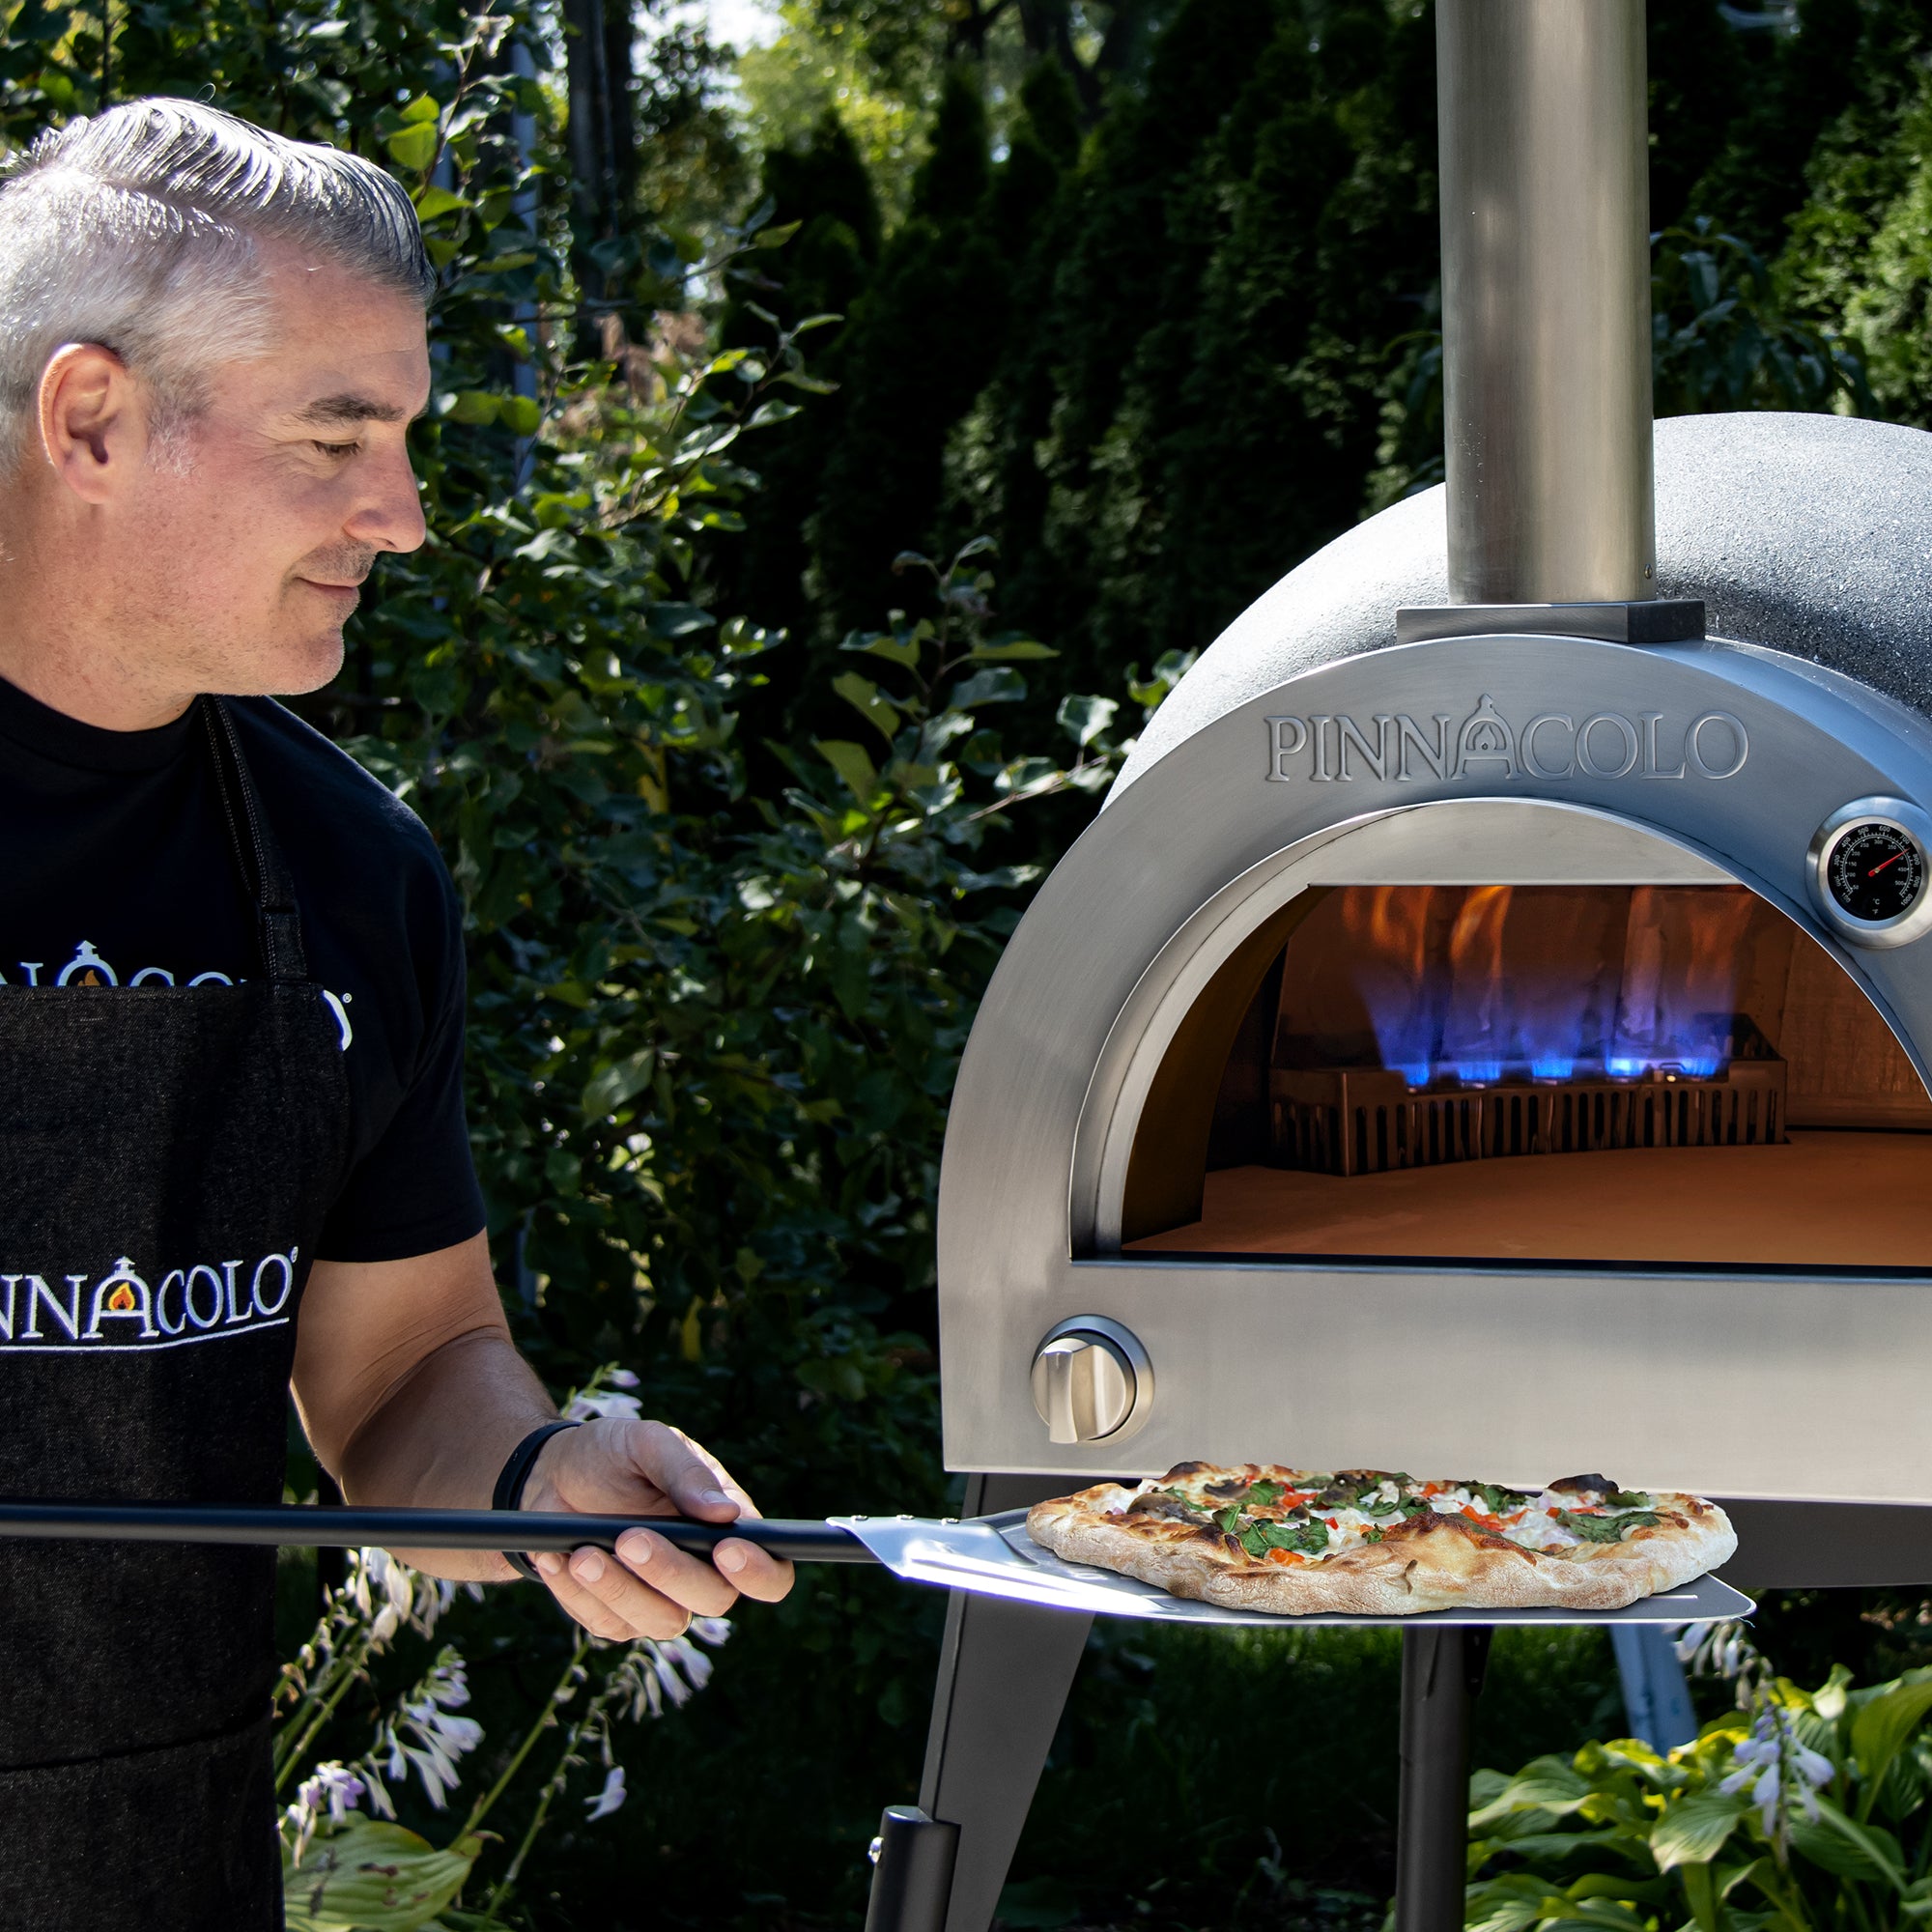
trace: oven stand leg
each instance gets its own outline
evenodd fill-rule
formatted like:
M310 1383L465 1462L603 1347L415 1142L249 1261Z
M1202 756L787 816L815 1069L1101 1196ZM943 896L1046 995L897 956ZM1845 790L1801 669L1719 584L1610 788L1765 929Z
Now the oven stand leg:
M919 1807L891 1807L881 1825L866 1932L987 1932L1091 1628L1092 1617L957 1592L950 1595ZM1065 1481L970 1476L965 1506L968 1515L990 1514L1064 1492Z
M1403 1640L1397 1890L1394 1932L1463 1932L1464 1918L1470 1736L1474 1700L1481 1688L1492 1634L1489 1628L1436 1625L1405 1629Z

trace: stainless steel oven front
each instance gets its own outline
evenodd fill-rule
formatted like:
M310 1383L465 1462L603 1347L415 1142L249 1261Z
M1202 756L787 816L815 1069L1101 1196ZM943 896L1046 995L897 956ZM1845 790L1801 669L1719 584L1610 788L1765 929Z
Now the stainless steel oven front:
M1042 889L990 984L954 1096L940 1192L940 1281L946 1459L952 1468L1077 1476L1157 1470L1186 1457L1481 1471L1522 1482L1601 1464L1627 1481L1743 1496L1932 1501L1932 1407L1919 1395L1932 1348L1932 980L1925 950L1932 725L1862 677L1743 639L1641 646L1555 634L1461 635L1380 648L1388 607L1297 635L1292 598L1267 631L1226 639L1194 674L1215 688L1146 755ZM1766 430L1701 422L1690 469L1733 466L1741 497L1779 495L1760 463ZM1428 592L1431 533L1414 515L1381 575ZM1789 516L1761 544L1790 579L1814 538ZM1269 662L1327 650L1335 657L1266 684ZM1830 426L1853 469L1872 425ZM1681 554L1681 588L1721 593ZM1877 544L1852 575L1897 566ZM1676 460L1660 437L1665 512Z

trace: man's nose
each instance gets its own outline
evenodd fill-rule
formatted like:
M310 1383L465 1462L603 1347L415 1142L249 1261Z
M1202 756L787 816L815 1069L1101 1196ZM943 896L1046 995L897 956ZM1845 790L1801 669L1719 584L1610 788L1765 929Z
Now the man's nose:
M386 453L367 470L367 490L345 527L345 535L382 551L409 554L421 546L426 536L426 525L421 505L418 483L405 447Z

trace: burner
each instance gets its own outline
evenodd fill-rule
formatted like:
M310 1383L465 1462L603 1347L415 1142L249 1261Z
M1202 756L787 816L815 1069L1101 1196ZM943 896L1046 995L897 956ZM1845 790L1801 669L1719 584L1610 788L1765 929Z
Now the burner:
M1281 1168L1346 1176L1511 1155L1598 1151L1623 1149L1772 1145L1785 1141L1786 1069L1747 1016L1734 1022L1732 1056L1725 1070L1706 1076L1652 1067L1637 1079L1596 1077L1414 1087L1400 1072L1358 1068L1272 1069L1270 1075L1271 1164Z

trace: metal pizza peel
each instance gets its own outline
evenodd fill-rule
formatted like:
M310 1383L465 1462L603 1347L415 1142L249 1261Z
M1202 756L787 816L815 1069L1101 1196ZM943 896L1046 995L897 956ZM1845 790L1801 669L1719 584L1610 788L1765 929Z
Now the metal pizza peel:
M668 1518L316 1505L233 1506L0 1501L0 1538L131 1541L536 1551L612 1547L624 1530L642 1526L686 1550L704 1554L724 1537L749 1541L793 1562L877 1563L906 1581L1080 1613L1195 1625L1277 1626L1676 1624L1747 1617L1756 1608L1751 1599L1711 1576L1615 1611L1556 1608L1444 1610L1387 1618L1332 1614L1294 1616L1232 1610L1169 1595L1157 1587L1103 1570L1066 1562L1031 1541L1022 1509L967 1520L853 1515L812 1520L745 1519L723 1525Z

